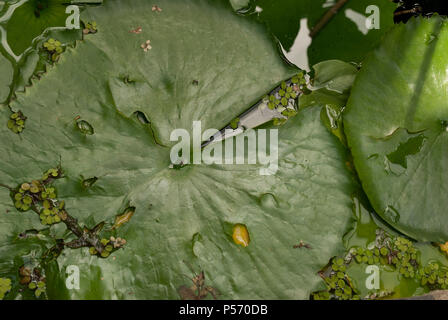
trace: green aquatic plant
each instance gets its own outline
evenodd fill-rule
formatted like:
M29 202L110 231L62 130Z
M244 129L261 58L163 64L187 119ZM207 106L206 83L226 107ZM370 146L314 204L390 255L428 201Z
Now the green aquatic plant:
M375 265L396 272L400 281L425 281L424 289L443 287L446 277L434 264L425 271L419 245L402 235L378 235L373 244L359 241L342 256L346 232L353 220L352 196L365 182L359 183L345 139L345 106L360 66L332 60L315 65L310 73L302 72L281 60L267 28L256 20L234 14L226 0L202 1L160 0L163 11L148 15L154 5L142 0L109 0L103 6L82 11L85 34L96 33L73 46L67 46L63 36L45 35L34 43L42 54L59 63L15 99L8 100L9 108L0 108L0 116L10 120L10 110L24 110L31 121L21 136L11 135L4 125L1 142L0 179L2 185L15 185L0 192L0 256L2 260L19 261L32 257L39 260L45 280L33 281L32 270L21 278L35 296L53 298L136 299L202 299L219 292L224 299L273 298L355 299L382 298L391 293L385 290L368 294L356 286L357 278L350 273L354 267ZM272 123L264 124L263 129L274 129L279 124L278 175L257 176L258 169L265 169L262 164L245 164L241 166L170 164L171 132L177 128L191 128L191 122L199 119L210 128L221 128L227 124L236 130L241 120L234 117L243 113L257 100L264 113L278 112ZM401 129L396 136L364 135L360 144L390 143L379 156L374 153L357 155L356 169L363 168L364 161L380 161L412 167L412 159L425 151L431 139L414 139L422 145L407 147L407 135L425 134ZM56 286L64 280L59 271L74 264L109 278L102 282L96 277L84 277L83 289L69 291ZM395 204L395 198L377 200L366 187L375 208L388 208L387 222L408 234L407 224L401 229L407 211ZM184 259L201 266L201 274L193 276L194 287L183 286ZM375 92L375 88L354 91L357 101L374 104L376 100L360 95ZM59 160L64 163L64 173L60 167L46 171L40 180L32 180L36 173ZM447 118L440 112L437 126L442 143ZM365 118L373 129L386 122L371 115ZM153 49L142 51L140 45L150 37ZM205 273L211 273L213 287L204 285ZM282 272L252 274L261 267ZM246 227L247 239L240 228L235 236L233 227L238 224ZM438 36L425 46L443 43L445 38ZM331 257L335 257L319 276L317 272ZM325 282L328 290L311 294ZM36 224L31 212L38 214L42 225ZM364 68L355 86L362 87ZM410 63L409 70L418 70L419 63ZM298 235L306 245L295 247ZM310 225L318 226L320 233L310 229ZM388 94L388 100L402 99ZM16 298L18 290L12 290L10 295ZM103 28L98 32L94 20ZM7 252L8 245L18 246ZM64 59L57 59L64 49Z
M5 296L11 289L12 288L11 283L11 279L7 278L0 278L0 300L2 300Z
M98 32L97 25L98 24L94 21L90 22L88 22L84 23L84 27L83 32L84 35L88 34L92 34Z
M51 61L56 62L59 58L59 57L64 50L64 49L61 42L52 38L45 42L44 41L43 48L48 53L51 60Z
M359 294L356 289L353 285L352 281L346 272L347 265L346 261L342 258L334 258L326 269L320 272L321 277L323 278L327 287L327 290L316 292L311 295L313 300L359 300L360 298Z
M10 118L7 123L7 127L13 132L18 134L22 132L24 130L25 126L25 122L27 118L25 117L21 111L13 112L10 116Z
M36 298L40 298L42 294L46 294L46 278L44 274L42 269L38 267L26 266L24 265L19 268L20 285L21 284L25 286L30 290L33 291Z

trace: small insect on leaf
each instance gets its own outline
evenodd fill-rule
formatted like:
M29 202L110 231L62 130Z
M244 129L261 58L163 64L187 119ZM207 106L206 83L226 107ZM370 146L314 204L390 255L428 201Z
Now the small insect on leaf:
M83 120L78 120L76 123L78 128L80 132L86 135L92 135L94 134L94 130L93 128L87 121Z
M131 207L126 208L124 212L120 215L116 217L115 222L112 228L113 229L119 228L119 227L125 223L129 222L129 221L133 215L136 209L136 208L131 206Z

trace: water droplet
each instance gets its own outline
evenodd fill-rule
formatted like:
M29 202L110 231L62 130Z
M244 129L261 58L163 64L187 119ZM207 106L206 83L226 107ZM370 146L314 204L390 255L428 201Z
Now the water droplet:
M232 237L235 244L240 245L244 247L246 247L249 245L250 239L248 231L245 225L241 224L236 224L233 229L233 233Z
M448 132L448 120L442 120L441 123L442 129L447 132Z
M82 184L83 187L85 188L89 188L99 179L96 177L91 177L93 178L83 179Z
M392 206L387 206L383 213L386 219L387 219L395 223L399 223L398 222L400 218L400 215L398 211Z
M260 199L260 203L262 207L269 208L276 208L279 206L276 198L275 195L274 195L270 193L264 193L266 194L262 194L259 199Z
M425 44L428 45L435 41L437 39L437 35L436 35L432 33L428 34L426 34L425 37Z
M92 135L94 134L94 130L93 128L87 121L83 120L78 120L76 124L77 124L77 128L84 134L88 135Z
M143 124L149 124L150 122L147 118L145 114L144 113L140 111L136 111L135 113L134 111L134 115L136 115L137 119Z
M197 257L201 256L201 252L202 253L204 249L204 245L201 243L202 239L202 235L198 232L194 234L192 238L192 246L193 254Z

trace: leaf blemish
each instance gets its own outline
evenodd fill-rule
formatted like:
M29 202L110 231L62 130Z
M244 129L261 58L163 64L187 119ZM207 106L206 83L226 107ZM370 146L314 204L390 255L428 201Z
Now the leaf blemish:
M142 27L140 26L136 28L129 31L130 33L139 34L142 32Z
M112 226L112 230L118 228L129 221L132 217L135 212L136 208L132 206L131 206L127 208L126 208L122 214L116 217L114 225Z
M162 12L162 8L158 7L160 6L155 5L152 7L152 11L155 12Z
M152 49L152 46L150 44L151 41L150 40L146 40L146 42L142 44L141 43L141 48L145 51L143 52L147 52L147 51Z

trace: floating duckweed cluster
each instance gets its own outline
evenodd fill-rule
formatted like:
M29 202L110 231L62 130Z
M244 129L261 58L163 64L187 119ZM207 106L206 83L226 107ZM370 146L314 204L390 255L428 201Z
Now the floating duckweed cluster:
M238 128L239 123L240 119L238 117L234 119L230 122L230 127L235 130L236 129Z
M42 180L35 180L23 183L13 193L13 197L15 206L18 210L25 211L32 209L38 213L42 224L45 225L50 225L61 222L61 220L65 220L67 216L64 210L64 201L60 202L56 200L56 189L50 186L50 184L53 180L61 177L62 173L59 168L52 168L43 174Z
M440 250L446 254L448 254L448 242L447 242L443 244L439 244Z
M332 264L320 272L327 286L327 291L314 292L311 297L316 300L331 299L360 299L345 271L352 261L360 264L392 266L403 278L416 280L422 287L426 287L431 290L448 289L448 268L436 262L430 262L424 267L419 264L420 254L415 247L412 241L399 236L395 237L390 237L383 229L377 229L375 242L367 248L359 247L360 246L351 248L345 258L336 258L332 259ZM393 292L385 290L379 292L367 295L364 299L376 299L385 297L392 294ZM439 245L443 251L442 245Z
M305 74L301 72L290 80L282 82L279 88L275 91L268 95L263 98L263 102L266 104L269 109L274 110L280 113L283 117L274 118L273 125L281 125L286 122L287 119L296 115L298 113L296 99L302 92L303 94L306 87L306 83Z
M418 270L417 251L413 245L413 243L407 239L399 237L396 237L394 244L394 248L391 253L392 254L388 257L392 257L391 261L396 267L403 276L407 278L414 278Z
M328 300L332 299L341 300L359 300L360 297L356 290L353 286L352 282L349 277L346 273L346 262L341 258L334 258L331 263L331 267L324 278L326 284L328 289L327 291L324 291L313 293L312 298L315 300Z
M444 289L448 289L448 268L440 266L438 263L432 262L419 270L418 277L422 286L428 286L431 290Z
M98 24L94 21L90 22L88 22L84 24L85 26L83 30L83 34L85 34L85 35L90 33L92 34L98 32L97 25Z
M48 41L44 42L43 46L45 50L49 53L51 60L51 61L56 62L59 58L60 55L64 50L60 41L50 38Z
M21 111L19 111L11 114L10 118L8 121L7 126L12 132L17 133L21 133L23 130L25 126L25 122L27 118L25 117Z
M2 300L5 296L11 289L11 279L7 278L0 278L0 300Z
M61 222L61 217L59 216L60 210L64 210L64 204L62 201L57 208L53 202L48 200L44 200L43 203L43 208L40 213L40 217L42 225L50 225Z
M91 254L107 258L112 252L121 248L126 244L126 240L121 238L110 237L110 239L99 239L98 234L102 229L105 223L101 222L91 229L86 228L79 225L76 219L70 216L65 209L65 202L56 200L56 189L50 185L53 181L62 177L62 169L58 167L47 170L43 175L41 180L34 180L30 182L25 182L16 188L9 188L11 192L11 197L17 209L23 211L31 210L38 214L43 225L51 225L63 221L67 227L77 238L67 242L61 239L56 239L56 244L45 252L40 258L40 264L48 258L51 259L57 258L65 247L73 249L88 247ZM19 270L20 280L20 284L25 285L31 290L33 290L36 297L40 297L46 290L45 279L38 268L33 268L22 266ZM119 216L120 224L127 222L135 211L135 207L128 207L123 215ZM116 220L114 227L118 224ZM4 289L0 288L0 292Z
M350 251L354 259L358 263L363 263L371 265L376 264L387 265L391 265L395 267L404 278L414 278L418 272L417 251L411 241L402 237L397 237L393 239L385 235L385 233L381 230L377 230L377 236L375 246L370 249L359 247L354 248Z
M104 258L106 258L114 251L118 249L123 247L126 243L127 242L126 240L119 237L115 238L116 237L111 236L109 240L105 238L101 239L101 243L104 247L104 250L103 250L100 255L99 252L94 248L96 247L90 247L88 252L92 255L98 255Z
M29 290L33 290L36 297L39 298L42 294L46 292L46 278L42 275L40 270L37 267L32 270L28 267L22 266L19 270L20 279L20 283L27 286Z

